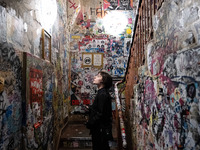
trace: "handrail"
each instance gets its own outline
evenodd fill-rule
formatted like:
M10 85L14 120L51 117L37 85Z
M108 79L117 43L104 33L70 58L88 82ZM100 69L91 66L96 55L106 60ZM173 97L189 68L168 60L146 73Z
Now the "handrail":
M124 78L120 81L116 83L115 84L115 92L117 107L119 114L120 126L123 145L123 148L126 148L127 146L126 136L124 122L122 114L122 108L119 97L119 93L118 90L117 85L125 82L126 86L126 92L125 96L127 101L126 102L126 106L128 106L130 102L129 100L133 95L133 85L137 83L138 79L138 68L144 64L144 59L145 54L144 52L145 46L153 37L153 17L156 13L161 7L164 0L139 0L134 28L133 35L130 52L129 51L129 56L128 60L127 67Z
M133 90L133 85L137 83L138 79L138 68L144 64L145 58L145 47L148 41L149 42L153 37L153 17L156 13L161 7L164 0L140 0L139 2L139 6L137 11L138 13L136 17L134 32L131 48L129 55L129 57L127 67L123 81L123 82L126 81L126 88L128 91L126 97L128 99L132 98Z
M119 97L119 93L118 90L117 85L123 81L119 81L115 83L115 93L117 108L119 113L117 114L119 114L120 126L121 131L122 143L123 148L126 148L127 146L126 138L125 127L123 118L122 113L122 108Z

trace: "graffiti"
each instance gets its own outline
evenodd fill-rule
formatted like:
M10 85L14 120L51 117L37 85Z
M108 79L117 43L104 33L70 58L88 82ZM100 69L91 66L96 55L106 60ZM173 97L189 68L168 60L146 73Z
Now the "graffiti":
M193 6L190 8L185 9L185 12L184 17L187 17L183 20L185 21L185 25L188 25L192 23L193 22L194 22L199 19L198 13L199 9L198 7L193 7Z
M44 149L48 147L52 147L53 133L53 97L54 81L53 83L54 77L54 72L53 65L30 54L26 53L24 55L26 62L26 67L27 65L26 72L26 78L29 83L26 89L27 97L31 98L26 100L26 121L27 129L25 133L24 134L26 135L25 140L25 149Z
M16 0L15 4L11 1L4 1L0 2L0 83L0 149L13 149L17 150L24 149L53 149L53 136L56 140L58 138L53 133L53 123L57 124L60 128L63 118L59 116L67 116L68 110L64 114L62 109L63 107L63 98L69 97L69 86L68 89L61 85L62 81L67 82L68 77L68 73L66 69L68 65L68 61L59 68L65 68L65 74L64 78L62 72L58 75L60 80L55 80L54 67L50 64L46 63L40 59L24 53L25 57L23 59L23 51L25 51L40 56L41 52L39 47L40 41L40 28L43 16L43 7L42 6L43 2L33 1L26 2L21 0ZM74 0L69 0L66 6L66 1L60 0L56 0L54 6L59 9L57 19L51 30L56 36L52 36L53 43L52 48L54 59L53 63L57 64L60 60L62 64L62 59L58 60L57 54L59 53L59 57L68 60L67 57L63 58L63 54L64 50L67 50L65 38L65 34L61 34L59 33L65 33L67 21L65 15L67 15L66 8L67 6L71 6L70 11L74 11L79 6L79 2ZM57 111L60 111L58 117L61 121L59 122L53 122L54 111L53 110L53 101L55 86L55 81L58 81L58 91L60 91L58 107ZM22 82L22 75L27 76L23 78L23 85ZM51 13L52 14L47 15L52 17L55 15ZM42 70L42 74L39 73L38 70ZM67 110L66 102L65 104L65 110ZM39 26L35 25L39 23ZM7 44L6 41L10 41ZM38 78L35 77L37 74Z
M98 52L102 53L106 51L104 50L108 48L107 47L108 40L104 38L100 39L102 38L95 37L97 38L83 38L81 42L79 42L79 51L86 52L84 51L89 52Z
M71 8L75 9L73 10L77 9L78 5L77 7L76 4L73 0L73 2L70 0L67 1L71 4L70 7Z
M40 70L35 69L31 68L30 69L30 75L29 73L30 77L30 99L33 115L34 118L33 119L34 127L37 128L41 125L43 119L42 114L42 99L43 95L42 84L42 71Z
M192 100L196 95L196 88L194 84L194 83L190 84L189 84L186 89L187 93L187 97L191 98Z
M68 102L70 98L70 87L69 82L68 75L70 71L69 70L69 58L67 50L64 51L63 65L63 69L62 67L63 73L63 78L62 83L66 83L64 84L63 85L63 112L64 116L68 116L68 105L67 101ZM50 82L48 95L52 95L52 99L53 97L53 82L51 84ZM51 79L53 80L53 78Z
M1 34L0 41L1 41L5 42L6 40L6 19L7 17L5 8L1 7L1 3L0 6L0 19L1 17L0 26L1 30L0 31L0 36Z
M184 52L177 56L175 55L174 54L166 58L166 60L163 66L163 74L165 74L165 76L169 76L170 77L178 75L176 74L182 75L180 74L185 75L182 73L188 72L187 74L192 77L194 77L198 76L198 60L200 55L199 50L199 48L195 48Z
M103 18L107 13L107 11L103 10L101 5L99 8L90 8L90 12L91 16L97 15L95 16L98 18Z
M143 137L137 137L142 138L145 146L157 149L163 148L164 149L170 148L177 149L197 149L200 147L197 137L199 138L200 136L197 132L198 129L199 119L196 119L200 116L197 108L199 104L199 85L200 81L197 81L198 73L193 72L199 70L195 67L199 65L197 59L200 56L199 51L199 47L179 53L174 53L173 55L169 55L162 61L160 61L160 64L162 71L153 78L141 73L141 79L139 84L135 90L138 91L136 96L136 111L141 111L136 120L140 126L138 133L144 130L148 130L147 137L152 138L152 135L154 135L154 141L147 140ZM142 144L138 140L139 148ZM192 65L188 61L193 62ZM156 53L152 54L156 56Z
M73 27L70 37L71 65L71 87L70 96L71 100L70 103L73 107L72 108L72 113L81 113L85 111L79 106L82 104L92 105L94 99L97 92L97 87L93 83L93 78L100 70L104 70L110 73L114 77L124 77L128 60L129 50L131 45L132 35L127 33L126 29L133 30L135 16L134 15L134 11L122 11L110 17L115 21L117 17L117 23L113 22L109 25L105 20L106 16L111 12L107 11L116 4L117 4L115 10L131 10L132 1L115 1L118 3L112 3L108 2L110 7L109 9L102 8L102 2L98 1L98 2L91 1L83 2L86 4L82 6L81 5L81 9L75 17L76 23ZM123 28L118 27L123 23L119 21L121 19L119 14L122 14L124 16L125 24ZM110 93L114 98L114 90L112 89ZM109 33L106 29L106 24L110 28ZM97 53L102 59L99 57L95 57ZM70 9L71 4L67 7ZM120 33L117 31L120 30Z
M199 45L200 43L200 24L198 23L199 24L195 24L194 26L196 30L197 36L197 41Z
M131 10L133 9L132 6L133 8L132 1L133 0L104 0L104 9L107 10Z
M148 59L151 60L151 66L150 70L153 75L157 75L161 73L163 71L164 57L168 55L177 51L178 47L177 48L178 41L178 37L175 37L175 31L173 31L170 35L165 38L163 39L165 40L161 40L155 44L153 48L149 49L149 54ZM172 58L168 58L171 65L172 66L174 65L172 60L171 62L170 60L170 59L174 59ZM171 69L174 71L176 71L173 68ZM166 42L166 46L165 44ZM169 63L168 65L170 65ZM172 71L171 73L173 73Z
M126 70L125 69L127 64L127 60L125 59L123 58L125 57L121 57L117 58L114 58L112 66L112 75L114 76L123 77L125 73Z
M1 63L0 70L0 149L15 149L20 148L21 141L20 138L22 134L21 132L22 122L22 110L21 106L22 100L21 94L22 86L22 62L22 54L16 51L15 50L10 44L4 43L0 43L0 65Z
M72 107L73 106L82 104L87 105L91 105L92 104L90 99L83 99L82 102L79 100L72 99L71 102Z
M131 41L133 41L129 38L125 38L124 43L124 56L129 56L129 52L131 47Z
M73 71L72 78L72 84L71 91L72 89L71 100L71 105L77 105L84 104L91 105L94 99L94 85L92 83L94 74L90 74L89 69L88 71L86 67L85 70L84 76L80 76L74 72ZM83 109L81 107L80 108L76 108L79 112L79 109Z

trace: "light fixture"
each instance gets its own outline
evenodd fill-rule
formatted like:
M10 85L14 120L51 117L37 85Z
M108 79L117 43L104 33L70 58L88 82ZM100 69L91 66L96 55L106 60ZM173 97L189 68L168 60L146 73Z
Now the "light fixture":
M108 11L106 15L103 19L103 24L105 31L105 33L111 35L115 36L119 36L121 34L125 31L126 27L128 24L128 19L124 12L122 11L116 10L118 11Z
M41 0L41 23L43 28L49 32L50 32L53 25L56 19L57 15L57 4L56 0Z

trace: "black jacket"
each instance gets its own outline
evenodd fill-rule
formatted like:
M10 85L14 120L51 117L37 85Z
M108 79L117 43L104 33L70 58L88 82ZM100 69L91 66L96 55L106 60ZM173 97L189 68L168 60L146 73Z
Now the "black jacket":
M92 106L90 106L89 111L89 118L87 124L86 123L87 128L91 129L96 128L105 128L111 125L112 123L112 112L111 97L108 91L104 88L100 89L99 89Z

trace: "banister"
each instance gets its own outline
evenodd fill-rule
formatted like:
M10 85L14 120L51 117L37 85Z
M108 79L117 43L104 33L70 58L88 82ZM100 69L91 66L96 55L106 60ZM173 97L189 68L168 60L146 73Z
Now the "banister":
M153 37L153 17L156 13L161 7L164 1L165 0L140 0L138 6L135 22L131 47L128 60L127 67L124 78L123 78L122 82L126 82L126 90L130 91L128 92L127 92L126 99L130 99L132 96L133 91L132 87L130 90L130 86L132 86L137 83L138 79L138 68L144 64L145 60L145 47L148 41L149 42ZM134 61L129 61L132 59Z
M117 108L119 112L119 116L121 133L122 138L123 148L127 147L126 135L124 127L124 122L122 114L122 108L119 97L119 93L118 90L117 85L125 82L126 86L126 91L127 91L125 95L127 100L128 101L125 102L130 103L130 99L133 95L133 88L129 88L134 86L138 81L138 68L144 64L145 58L145 47L148 41L149 42L153 37L153 17L156 13L161 7L164 0L139 0L138 9L137 7L135 23L133 33L133 37L129 54L128 62L127 63L127 67L124 78L120 81L116 83L115 84L115 91Z
M123 118L122 113L122 107L120 102L118 89L117 86L119 83L122 83L122 81L119 81L115 83L115 93L117 108L119 113L117 114L119 114L120 126L121 131L122 143L123 148L126 148L127 146L126 138L125 127Z

